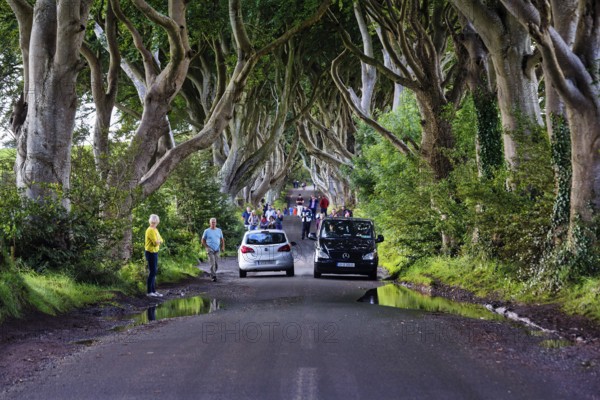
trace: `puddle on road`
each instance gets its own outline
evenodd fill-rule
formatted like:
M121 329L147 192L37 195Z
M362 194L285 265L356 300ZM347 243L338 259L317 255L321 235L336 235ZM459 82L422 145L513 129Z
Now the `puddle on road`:
M127 317L128 320L133 320L133 323L123 326L115 327L114 330L121 331L136 326L150 323L152 321L185 316L190 316L210 313L219 309L219 302L215 299L206 298L199 296L184 298L169 300L159 304L150 307L145 311L132 317Z
M528 335L536 336L540 338L539 346L549 349L559 349L574 344L570 341L560 337L556 331L545 329L526 318L521 317L513 312L508 312L504 309L494 308L489 305L483 305L455 302L442 297L431 297L399 285L390 284L369 290L357 301L404 309L446 313L476 319L517 322L520 327L526 329Z
M391 284L368 290L358 301L403 309L420 310L431 312L439 312L453 314L475 319L496 320L503 320L503 317L490 311L481 305L455 302L441 297L434 297L428 296L395 284Z

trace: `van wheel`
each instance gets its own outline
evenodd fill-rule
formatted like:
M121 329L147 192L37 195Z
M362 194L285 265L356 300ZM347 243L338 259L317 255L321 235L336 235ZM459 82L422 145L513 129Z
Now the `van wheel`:
M317 271L316 267L314 270L314 278L319 278L321 277L321 273Z
M377 280L377 272L373 272L368 275L369 280Z
M241 269L239 269L239 277L242 278L246 277L247 275L247 271L245 271Z
M295 271L292 267L292 269L286 270L286 275L289 277L293 277L295 275Z

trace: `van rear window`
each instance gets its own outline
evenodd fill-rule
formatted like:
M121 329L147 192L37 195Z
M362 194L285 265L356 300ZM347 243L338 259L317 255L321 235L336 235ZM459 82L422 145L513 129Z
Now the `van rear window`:
M286 239L284 234L280 232L257 232L255 233L251 233L247 235L246 242L247 244L260 245L267 245L285 243Z

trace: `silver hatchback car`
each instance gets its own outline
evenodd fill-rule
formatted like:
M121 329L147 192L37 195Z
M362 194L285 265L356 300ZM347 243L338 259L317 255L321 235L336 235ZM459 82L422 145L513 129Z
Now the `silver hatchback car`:
M238 250L238 256L239 274L240 278L246 277L248 271L285 271L287 276L294 276L294 261L292 253L292 246L296 246L296 242L289 242L284 231L272 229L258 230L247 231L244 235L242 242Z

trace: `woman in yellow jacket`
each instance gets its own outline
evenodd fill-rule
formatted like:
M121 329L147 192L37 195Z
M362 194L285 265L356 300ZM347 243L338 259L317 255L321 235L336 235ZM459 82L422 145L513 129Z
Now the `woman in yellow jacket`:
M147 296L156 297L162 297L163 295L155 291L155 283L158 267L158 253L160 245L164 242L157 228L160 221L158 215L152 214L149 218L149 226L145 233L145 256L148 264L149 274L147 281Z

